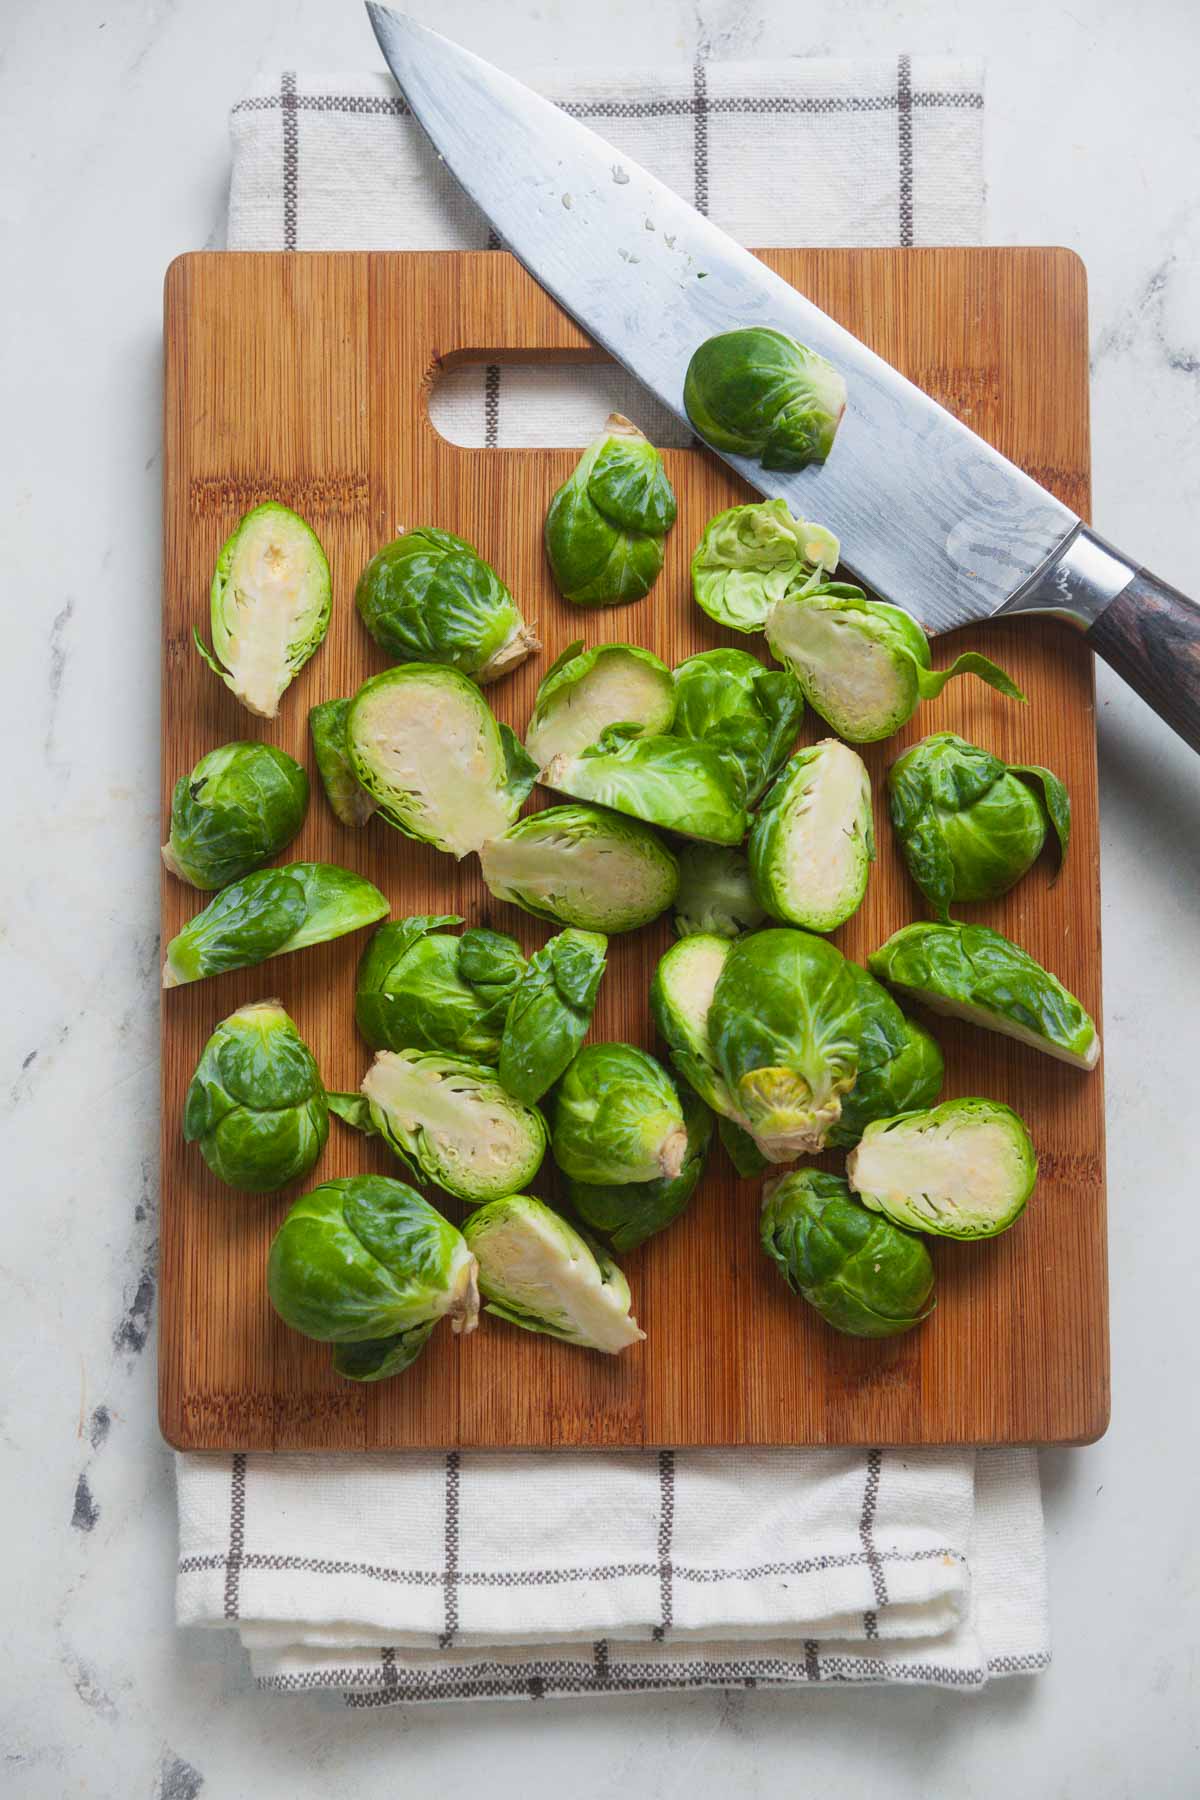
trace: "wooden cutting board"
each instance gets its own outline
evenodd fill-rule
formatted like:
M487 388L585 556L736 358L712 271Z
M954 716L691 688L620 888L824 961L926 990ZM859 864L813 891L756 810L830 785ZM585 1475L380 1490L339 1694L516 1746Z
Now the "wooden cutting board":
M582 1352L489 1319L466 1341L441 1328L420 1361L400 1378L362 1387L335 1377L327 1348L293 1334L272 1315L263 1285L267 1244L297 1191L256 1199L223 1188L180 1136L182 1097L209 1031L239 1004L279 995L335 1088L355 1088L370 1060L351 1019L361 935L163 994L160 1399L164 1436L184 1449L373 1450L405 1447L1054 1443L1094 1440L1108 1420L1103 1073L1082 1074L990 1034L936 1021L947 1062L946 1095L985 1094L1023 1113L1041 1156L1040 1183L1024 1218L1002 1238L975 1245L932 1240L940 1304L925 1328L881 1344L838 1337L786 1289L757 1246L758 1183L738 1182L719 1150L685 1219L624 1260L647 1342L615 1359ZM680 508L661 579L646 601L623 609L577 612L553 592L540 547L546 501L576 463L577 450L464 450L436 435L425 402L437 369L462 360L600 361L581 333L507 254L187 255L166 276L165 513L162 796L165 837L172 783L206 751L235 737L264 737L308 764L315 788L306 826L286 856L338 861L369 875L389 895L394 915L448 911L513 932L530 951L548 928L489 897L473 857L461 865L376 823L357 833L335 823L317 784L306 729L310 705L348 692L386 664L353 611L354 582L369 556L405 526L436 524L476 543L537 621L545 651L487 693L499 714L523 734L540 674L570 639L638 641L670 661L736 639L716 629L689 599L689 556L711 514L751 496L719 461L696 449L666 453ZM1086 288L1079 259L1055 249L764 252L767 262L1086 517L1089 499ZM868 749L880 852L865 904L835 940L857 959L923 910L898 858L884 804L884 770L905 743L949 727L1014 761L1048 764L1070 785L1075 830L1066 874L1054 885L1048 856L1002 903L970 909L1042 958L1099 1017L1101 973L1092 658L1066 627L1029 621L957 635L934 646L936 662L975 647L1001 660L1031 699L1023 708L963 678L889 743ZM192 625L207 629L209 580L219 547L243 511L266 498L281 499L312 521L333 565L335 610L327 639L268 723L243 711L190 647ZM669 917L614 942L592 1035L654 1047L646 990L672 932ZM369 1170L402 1174L387 1154L334 1122L315 1180ZM166 875L162 887L163 942L199 907L200 896ZM554 1195L549 1161L538 1187ZM803 742L825 735L810 719Z

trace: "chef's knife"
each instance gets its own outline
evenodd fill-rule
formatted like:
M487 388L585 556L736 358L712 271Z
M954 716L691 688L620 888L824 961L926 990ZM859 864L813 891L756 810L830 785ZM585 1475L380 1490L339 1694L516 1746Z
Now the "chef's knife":
M587 332L683 419L683 382L691 354L706 337L741 325L768 324L787 332L834 363L848 384L848 406L827 464L781 474L738 455L724 457L752 487L833 530L842 541L845 563L870 590L910 610L932 634L996 616L1052 613L1086 632L1089 642L1193 748L1200 750L1200 608L1107 544L1062 504L656 179L558 108L499 70L402 14L367 1L378 42L410 108L446 165L518 259Z

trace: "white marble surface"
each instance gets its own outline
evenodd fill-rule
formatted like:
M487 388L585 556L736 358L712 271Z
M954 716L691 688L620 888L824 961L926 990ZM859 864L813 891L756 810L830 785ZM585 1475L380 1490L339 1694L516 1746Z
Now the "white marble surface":
M0 1103L4 1180L0 1529L4 1550L3 1792L28 1800L64 1795L362 1797L400 1792L769 1795L813 1787L858 1796L1000 1795L1173 1797L1197 1792L1196 1295L1200 1284L1193 1140L1200 1050L1200 791L1194 759L1130 696L1100 676L1114 1378L1113 1429L1098 1447L1045 1458L1057 1661L1044 1678L996 1684L976 1700L926 1692L806 1693L443 1711L345 1713L337 1701L257 1696L232 1640L178 1637L172 1624L173 1493L153 1406L160 275L176 251L220 243L226 174L225 110L255 70L372 65L374 48L356 0L58 0L9 0L0 53L4 618L0 671L6 768L0 890ZM980 53L989 58L989 235L995 242L1068 243L1088 262L1092 300L1096 521L1186 591L1200 592L1200 215L1195 77L1200 31L1194 0L1009 0L833 0L812 9L787 0L440 0L415 0L417 13L509 66L771 54Z

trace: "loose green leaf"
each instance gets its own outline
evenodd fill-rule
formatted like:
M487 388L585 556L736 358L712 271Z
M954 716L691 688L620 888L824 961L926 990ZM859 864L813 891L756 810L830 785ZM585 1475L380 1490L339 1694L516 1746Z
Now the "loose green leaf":
M703 742L731 756L741 768L746 784L746 805L753 807L794 746L804 711L803 697L794 676L787 670L765 668L755 657L736 649L721 649L698 654L678 665L674 673L677 706L673 729L674 735Z
M602 934L567 929L534 954L511 1000L498 1053L501 1085L519 1100L535 1105L569 1066L588 1032L606 959L607 938Z
M558 755L540 773L541 782L579 800L595 802L622 814L705 841L738 845L747 831L745 780L739 764L728 754L705 743L666 736L625 736L619 727L610 728L595 745L576 756Z
M389 910L386 899L375 886L350 870L321 863L291 863L275 869L256 871L225 888L168 944L162 979L168 988L236 968L254 966L271 957L292 952L354 931L381 918Z

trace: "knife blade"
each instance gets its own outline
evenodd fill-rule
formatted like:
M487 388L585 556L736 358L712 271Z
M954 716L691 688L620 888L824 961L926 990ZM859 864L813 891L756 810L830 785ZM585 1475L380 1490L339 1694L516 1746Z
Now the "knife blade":
M750 458L717 452L758 492L784 498L794 513L830 527L842 540L843 562L871 591L908 609L933 634L1001 614L1052 612L1088 630L1095 646L1191 744L1200 750L1200 610L1100 539L1074 513L658 180L560 109L500 70L405 15L366 0L375 36L412 112L445 164L515 256L583 328L684 420L683 382L692 353L707 337L736 326L771 324L819 352L840 370L849 388L847 410L828 461L791 474L769 471Z

